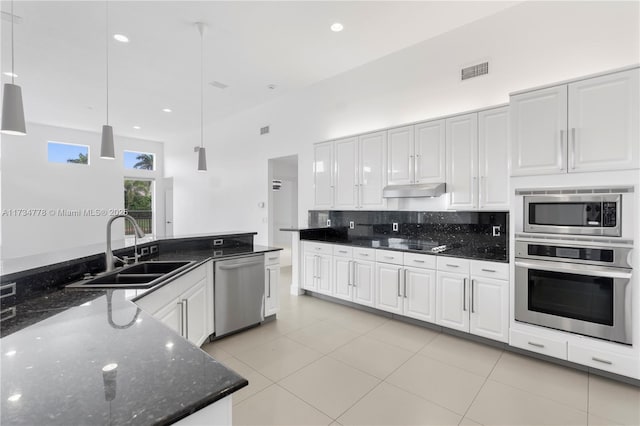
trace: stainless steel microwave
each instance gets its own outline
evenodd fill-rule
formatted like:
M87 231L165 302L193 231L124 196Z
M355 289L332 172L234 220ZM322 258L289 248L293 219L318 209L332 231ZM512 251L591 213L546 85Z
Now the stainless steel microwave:
M534 195L524 196L524 232L558 234L568 234L621 237L621 210L622 194L559 194L557 195Z

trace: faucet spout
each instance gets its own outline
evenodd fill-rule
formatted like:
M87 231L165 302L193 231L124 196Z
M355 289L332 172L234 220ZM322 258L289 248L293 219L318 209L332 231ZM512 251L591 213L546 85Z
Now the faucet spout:
M105 252L106 270L108 272L114 270L114 258L112 250L111 231L112 224L115 220L119 218L123 218L128 221L133 225L134 231L134 249L135 253L134 256L137 260L137 238L141 238L145 236L145 233L142 231L137 222L133 217L127 214L119 214L111 217L108 221L106 227L106 254Z

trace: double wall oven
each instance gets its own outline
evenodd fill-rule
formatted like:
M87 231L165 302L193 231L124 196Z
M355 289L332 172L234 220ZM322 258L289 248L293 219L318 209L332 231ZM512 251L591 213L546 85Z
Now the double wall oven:
M540 190L516 191L516 195L521 195L523 204L523 223L516 234L515 251L515 320L625 344L632 344L632 302L633 272L632 262L633 240L624 237L624 215L631 214L632 200L627 199L633 191L633 187L619 188L578 188L548 191Z

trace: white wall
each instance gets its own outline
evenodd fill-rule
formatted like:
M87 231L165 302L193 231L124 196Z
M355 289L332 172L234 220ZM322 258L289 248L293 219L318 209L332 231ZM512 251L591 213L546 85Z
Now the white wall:
M175 177L175 229L177 234L235 229L258 231L257 243L267 242L266 210L256 206L267 199L268 159L298 153L299 157L299 226L307 224L307 210L313 207L312 176L312 143L337 137L508 102L510 92L638 63L640 59L639 2L526 2L495 15L385 57L364 66L319 83L297 93L230 118L205 130L209 170L205 175L196 172L196 155L192 152L197 140L196 135L166 146L166 173ZM464 82L459 81L459 68L487 58L490 63L490 75ZM269 123L271 134L259 136L259 128Z
M124 209L123 182L125 176L136 177L156 178L156 204L163 207L161 182L163 174L163 143L115 136L116 160L103 160L99 158L101 134L97 133L27 123L28 134L24 137L3 135L0 141L2 178L1 183L1 199L3 212L12 209L45 209L47 216L17 216L3 215L1 219L2 226L1 245L3 259L26 256L105 242L107 216L53 216L50 210L67 209ZM49 141L89 145L89 166L61 163L48 163L47 145ZM123 153L124 149L156 154L156 170L152 172L139 170L124 170ZM113 228L113 239L123 239L123 224L119 220ZM161 208L156 210L163 216Z

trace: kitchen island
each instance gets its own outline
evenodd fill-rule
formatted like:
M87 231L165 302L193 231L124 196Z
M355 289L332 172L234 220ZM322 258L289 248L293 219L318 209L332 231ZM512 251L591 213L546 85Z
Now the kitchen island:
M230 395L248 384L247 380L226 367L137 306L132 300L140 295L140 290L73 291L63 288L68 283L58 282L56 286L36 292L17 292L23 294L12 306L3 303L2 310L14 309L15 317L1 323L3 337L0 341L1 351L2 399L0 423L7 425L62 424L170 424L204 408L209 411L215 404L224 404L228 418L222 422L230 422ZM197 237L149 242L159 245L159 251L152 257L156 260L183 259L195 260L194 269L213 258L278 250L273 248L239 244L218 249L214 255L206 237ZM46 281L47 268L38 268L38 277L28 277L25 271L17 276L27 283ZM48 278L60 274L55 265L51 265ZM3 277L3 285L15 277ZM73 264L74 270L82 267ZM84 259L89 263L96 259ZM225 237L217 234L216 239Z

